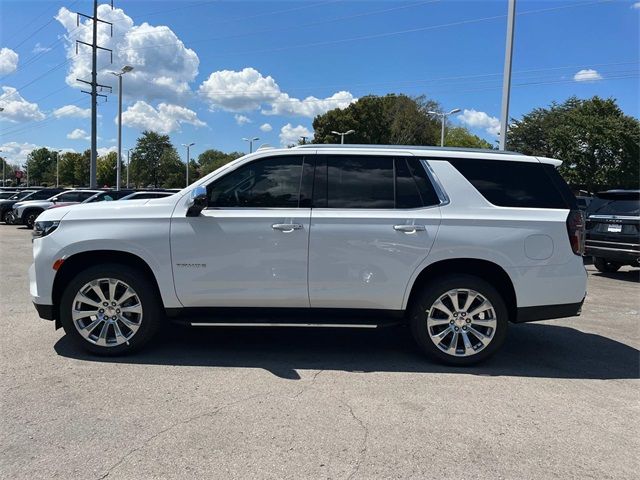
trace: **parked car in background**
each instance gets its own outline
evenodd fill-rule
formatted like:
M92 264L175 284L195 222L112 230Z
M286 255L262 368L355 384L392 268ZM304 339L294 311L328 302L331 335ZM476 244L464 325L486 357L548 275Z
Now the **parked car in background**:
M62 192L47 199L38 201L29 199L14 204L12 214L14 224L22 224L27 226L27 228L32 228L38 215L51 206L59 202L62 203L68 202L79 203L101 192L100 190L70 190Z
M408 324L420 348L440 361L463 366L481 361L497 351L507 336L508 322L526 322L579 315L585 295L587 275L583 264L584 224L572 193L556 169L560 161L505 152L411 147L311 145L285 149L261 150L227 164L174 195L142 202L105 202L47 210L37 219L33 237L34 264L30 268L31 296L40 316L61 325L71 340L95 354L116 355L140 349L168 319L194 326L302 326L374 328L392 323Z
M61 188L40 188L42 189L25 190L6 200L0 200L0 221L7 223L8 217L11 213L14 205L19 201L36 200L45 200L63 191Z
M585 212L588 208L590 204L593 199L593 197L585 196L579 195L581 196L576 196L576 199L578 207L581 211Z
M128 195L134 191L129 189L125 190L102 190L86 199L81 202L58 202L50 206L46 209L57 208L77 204L83 204L100 202L105 201L113 201L118 200L127 195Z
M622 265L640 266L640 190L610 190L598 193L589 206L586 213L586 245L585 254L593 257L594 266L601 272L616 272Z
M7 190L2 190L4 191L0 191L0 200L3 200L8 199L18 193L17 191Z
M133 192L121 198L121 200L133 200L152 199L166 197L174 194L176 192L164 191L140 191L136 192Z

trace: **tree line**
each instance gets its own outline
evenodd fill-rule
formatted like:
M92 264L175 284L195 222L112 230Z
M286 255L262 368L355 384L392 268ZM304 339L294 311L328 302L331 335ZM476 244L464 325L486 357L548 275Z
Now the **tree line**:
M593 192L606 188L640 188L640 122L635 118L624 114L614 99L603 99L596 96L589 99L568 98L564 103L553 103L548 107L534 109L509 125L507 149L530 155L557 158L564 161L560 171L570 185ZM440 145L441 120L427 112L442 110L438 103L423 96L411 97L399 93L383 96L365 96L343 109L333 109L313 119L314 143L336 143L337 139L333 131L356 130L348 139L348 143L403 145ZM176 188L185 186L185 165L168 136L145 130L137 140L135 148L131 150L129 170L130 186ZM30 153L26 162L31 184L55 184L58 154L60 184L67 186L86 186L89 179L89 153L60 153L40 147ZM190 183L240 156L241 152L225 152L210 149L189 160ZM444 146L493 149L493 145L462 127L447 125ZM97 180L98 186L114 186L116 176L116 154L112 152L98 158ZM127 166L122 164L122 182L124 186ZM7 169L13 175L14 166Z

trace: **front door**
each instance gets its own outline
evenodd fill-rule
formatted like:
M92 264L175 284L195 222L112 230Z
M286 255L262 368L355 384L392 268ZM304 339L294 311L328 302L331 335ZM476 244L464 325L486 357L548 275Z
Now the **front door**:
M303 164L303 155L283 155L256 160L241 165L208 185L209 206L197 217L187 217L180 212L172 218L171 237L172 255L176 292L184 307L309 307L307 280L307 264L310 217L310 199L300 192L313 176L313 167Z

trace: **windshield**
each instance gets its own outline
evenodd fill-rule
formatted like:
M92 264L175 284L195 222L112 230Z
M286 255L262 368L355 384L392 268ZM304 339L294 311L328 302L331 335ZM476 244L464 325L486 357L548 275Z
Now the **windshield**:
M17 193L11 197L10 196L10 200L13 200L26 199L32 195L32 194L36 192L33 191L23 191Z
M596 198L591 204L588 211L589 215L601 215L640 216L640 199L636 200L611 200Z

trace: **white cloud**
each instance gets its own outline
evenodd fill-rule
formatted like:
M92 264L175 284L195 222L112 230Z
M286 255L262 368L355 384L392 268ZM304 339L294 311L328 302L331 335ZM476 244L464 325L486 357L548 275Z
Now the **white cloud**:
M125 84L123 95L138 99L174 101L183 100L191 94L190 84L198 74L199 58L193 50L186 48L182 42L168 26L151 26L147 22L135 26L132 19L119 8L112 9L109 5L103 4L98 7L98 16L102 19L113 23L113 38L107 26L99 27L98 44L103 47L113 49L113 66L108 62L108 53L100 52L98 78L100 83L116 86L116 79L108 73L119 66L129 65L135 68L122 79ZM87 47L80 45L79 54L75 53L75 39L91 43L92 25L89 20L82 21L80 27L76 28L76 14L62 7L55 18L67 29L67 57L72 62L66 78L67 84L77 88L86 88L86 85L77 82L76 78L89 79L91 74L91 56Z
M142 130L148 129L163 134L167 134L180 129L181 125L185 123L199 127L207 125L197 117L197 113L185 107L177 105L162 103L158 105L157 109L151 105L143 101L137 101L134 105L129 107L122 115L123 125Z
M251 119L244 115L238 114L237 114L233 116L235 120L238 125L242 126L253 122Z
M53 115L57 118L67 117L80 118L89 118L91 114L91 108L83 109L75 105L66 105L53 111Z
M640 2L636 2L632 4L631 8L636 9L640 9Z
M91 137L87 134L87 132L82 129L76 128L65 136L69 139L76 140L90 140Z
M109 153L113 152L117 152L117 147L115 146L111 146L109 147L99 147L97 148L97 152L98 156L103 156Z
M462 114L458 115L457 117L460 122L472 128L480 128L485 129L486 132L492 135L497 136L500 130L500 122L498 118L491 116L484 112L471 109L465 109Z
M290 145L297 145L299 141L302 136L308 137L308 139L313 138L313 132L301 125L294 127L289 123L288 123L282 127L279 135L280 141L282 146L286 147Z
M36 54L50 51L53 48L46 47L42 45L40 44L42 43L37 42L32 51L32 53Z
M264 132L268 132L272 131L273 127L268 123L263 123L259 128L260 130Z
M29 153L38 147L37 145L30 143L7 142L0 145L1 155L10 164L21 164L25 162Z
M29 102L22 97L15 88L6 86L2 87L3 92L0 96L0 105L4 110L0 116L0 119L15 122L37 121L45 119L45 114L40 111L37 103L33 103Z
M5 47L5 48L0 49L0 74L5 75L11 73L16 70L18 65L19 55L14 51L10 49Z
M584 82L601 80L603 78L596 70L590 69L582 69L576 73L573 77L575 81L580 82Z
M245 68L240 71L225 70L213 72L200 86L198 90L201 96L208 102L211 109L220 108L225 110L238 112L256 110L262 108L262 113L266 115L283 115L313 117L335 108L344 108L356 100L350 92L343 91L335 93L330 97L322 99L311 96L301 99L291 97L286 93L281 91L279 86L271 76L264 76L258 71L253 68Z

